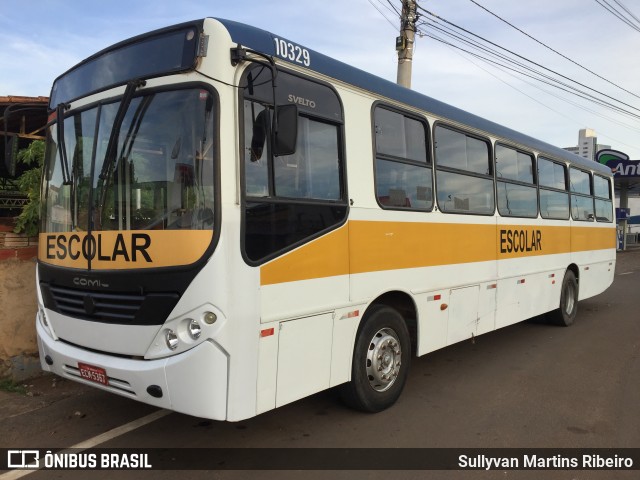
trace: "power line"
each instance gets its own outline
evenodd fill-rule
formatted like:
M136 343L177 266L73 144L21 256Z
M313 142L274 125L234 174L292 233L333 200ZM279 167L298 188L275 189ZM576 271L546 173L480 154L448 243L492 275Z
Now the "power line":
M484 68L472 60L457 52L455 52L477 67L514 90L540 105L561 116L570 120L578 125L583 125L583 122L569 116L565 113L554 108L535 98ZM636 132L640 131L632 126L619 121L588 108L578 103L562 97L544 89L534 84L523 79L519 79L530 86L571 105L600 117L606 120L624 127ZM611 137L605 133L601 133L602 136L609 138L620 144L633 148L635 147L615 138ZM510 72L502 70L500 67L495 67L514 78L518 78Z
M640 119L640 115L629 111L594 96L588 93L575 88L557 80L540 78L528 73L518 70L512 66L507 65L470 51L446 41L431 34L426 33L425 36L465 52L488 63L501 66L503 68L513 71L517 73L571 94L583 99L611 109L619 113L632 117L636 119Z
M635 15L623 4L618 0L614 0L616 4L617 4L628 14L637 22L640 24L640 19Z
M439 31L449 37L466 44L478 50L482 51L500 59L542 75L540 71L534 69L521 62L519 62L501 53L497 50L483 44L466 35L459 33L445 25L440 24L427 21L423 21L421 25L429 27Z
M632 21L627 18L612 5L605 0L602 1L596 0L596 4L597 3L610 13L628 26L637 31L640 32L640 28L632 23Z
M620 86L577 62L529 34L488 9L474 0L469 0L474 4L485 11L524 35L556 54L595 76L602 80L639 99L640 97L634 93ZM640 29L636 28L639 32ZM599 3L599 0L595 0Z
M608 109L617 114L631 117L636 122L640 117L640 109L551 69L468 30L433 13L418 5L418 15L415 33L430 38L478 59L492 67L521 81L528 85L569 104L598 116L604 119L637 132L638 128L588 108L580 103L580 100L592 103L598 107ZM583 66L516 27L473 0L470 1L558 55L579 66L593 75L630 94L636 98L640 97ZM563 116L557 111L484 69L483 70L520 93ZM394 16L401 14L390 0L380 0L376 1ZM541 83L562 91L558 94L554 94L547 90L539 87L535 83ZM435 35L430 34L429 30L438 31L452 40L448 41ZM387 13L368 0L391 24ZM581 99L573 101L566 97L566 93ZM460 55L477 67L482 68L464 55ZM479 53L470 51L457 44L465 45ZM618 0L613 0L623 7Z
M394 31L397 27L397 25L392 22L385 14L373 1L374 0L368 0L368 1L382 16L387 22L391 24L394 29Z
M634 25L632 21L625 17L623 13L619 12L616 8L605 0L603 0L604 4L599 0L595 0L596 2L610 13L633 29L640 32L640 27Z
M446 27L443 29L441 25L425 22L426 25L432 27L450 37L467 44L474 48L499 59L507 62L540 77L568 88L587 97L603 106L607 106L614 109L622 113L627 111L608 102L604 102L600 99L593 95L577 88L567 83L558 80L550 75L546 74L541 71L531 67L524 63L517 61L498 51L482 44L465 35L454 33L454 31ZM524 72L515 69L513 70L524 75ZM546 80L544 83L550 84Z
M551 91L543 89L538 85L523 78L518 77L511 71L493 63L488 62L481 60L491 66L510 76L559 100L611 122L635 132L640 133L640 129L631 125L609 116L607 116L595 110L589 108L581 104L559 95ZM454 52L477 67L506 85L535 102L556 113L577 123L582 123L553 108L516 87L510 83L492 73L461 53L457 51L457 48L447 44L448 47L456 49ZM624 142L618 142L624 144Z
M395 13L396 13L399 18L402 17L402 14L400 10L393 4L391 0L386 0L388 4Z
M518 58L547 71L559 77L569 81L598 94L599 95L613 101L640 112L639 108L617 99L605 93L591 87L549 68L495 43L462 27L459 26L425 9L424 7L418 6L420 10L433 17L454 27L455 28L473 36Z
M476 55L469 51L446 42L440 38L431 36L425 33L429 37L463 51L494 65L499 65L522 75L573 94L602 106L615 110L617 112L635 117L637 115L608 102L602 100L590 93L579 89L571 85L533 68L523 62L517 61L500 52L450 28L445 25L423 21L420 25L425 25L441 32L454 40L468 45L473 48L498 59L498 61L485 58L481 55ZM517 68L509 67L500 62L505 62ZM559 84L554 86L551 82ZM567 89L574 90L570 92Z

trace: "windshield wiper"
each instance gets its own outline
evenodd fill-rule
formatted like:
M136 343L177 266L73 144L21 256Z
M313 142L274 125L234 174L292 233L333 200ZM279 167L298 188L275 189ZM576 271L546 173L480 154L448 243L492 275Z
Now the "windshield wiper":
M64 112L69 108L69 104L61 103L56 108L56 125L58 144L58 152L60 157L63 181L63 185L71 185L72 181L69 169L68 158L66 148L64 132Z
M102 216L107 194L107 179L109 178L110 172L116 160L118 142L122 125L123 122L136 90L140 87L146 85L146 81L141 79L133 80L128 82L116 115L110 135L104 160L99 178L102 182L101 192L97 209L96 225L97 229L102 229Z
M122 99L115 118L112 130L110 134L104 161L101 172L99 176L100 180L105 180L116 158L117 154L116 150L121 128L123 122L129 106L133 98L135 91L146 84L145 80L137 79L128 82Z

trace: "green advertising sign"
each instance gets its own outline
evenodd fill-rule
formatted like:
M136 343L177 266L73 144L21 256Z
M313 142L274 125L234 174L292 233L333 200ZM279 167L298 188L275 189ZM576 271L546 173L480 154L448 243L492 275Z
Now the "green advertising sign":
M640 160L630 160L627 155L619 151L608 149L597 151L596 157L596 161L610 168L614 174L615 177L622 178L640 177Z

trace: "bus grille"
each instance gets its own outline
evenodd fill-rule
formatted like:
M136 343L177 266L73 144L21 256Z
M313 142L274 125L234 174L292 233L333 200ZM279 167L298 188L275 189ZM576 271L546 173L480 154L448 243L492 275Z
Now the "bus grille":
M144 296L136 295L128 295L79 291L60 287L49 287L52 293L58 307L60 313L71 316L87 316L103 319L107 319L123 321L128 323L133 321L144 300Z
M175 293L154 293L142 294L97 292L77 289L41 283L42 290L45 306L61 314L81 319L109 323L144 325L162 324L179 299L179 295Z

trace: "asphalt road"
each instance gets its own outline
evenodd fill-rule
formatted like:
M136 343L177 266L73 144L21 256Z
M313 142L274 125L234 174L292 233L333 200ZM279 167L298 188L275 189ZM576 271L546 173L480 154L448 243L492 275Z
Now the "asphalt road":
M619 254L614 285L605 293L580 303L577 323L568 328L550 326L539 319L518 324L413 360L406 389L395 407L375 415L353 412L342 405L333 391L324 392L240 423L222 423L161 411L160 418L96 445L105 448L246 448L250 447L413 448L640 448L640 318L638 302L640 298L640 250ZM67 448L159 411L153 408L97 390L58 381L53 389L51 376L35 381L31 397L3 393L0 399L0 448ZM57 478L209 478L235 479L248 478L285 479L346 478L547 479L640 479L640 471L512 471L488 471L212 471L93 472L65 471L38 471L25 476L30 480Z

